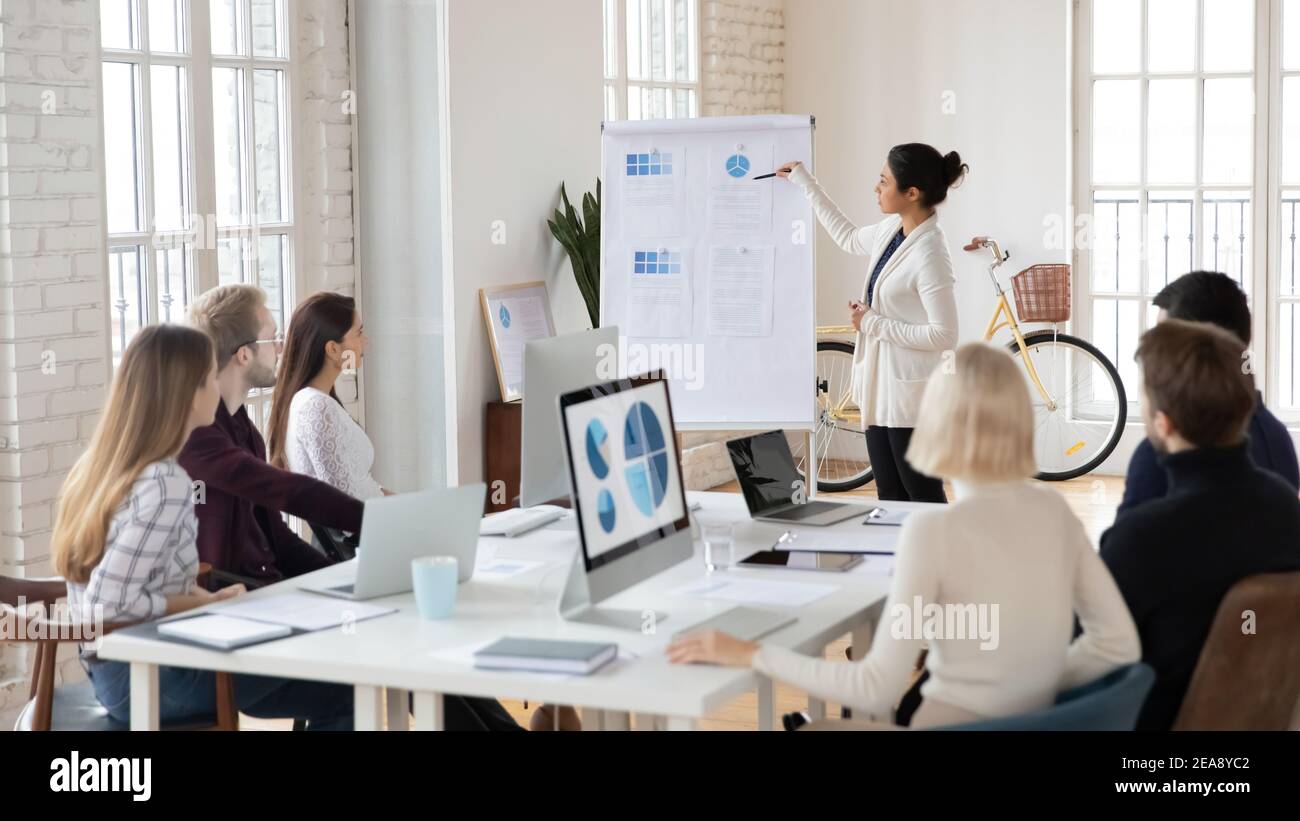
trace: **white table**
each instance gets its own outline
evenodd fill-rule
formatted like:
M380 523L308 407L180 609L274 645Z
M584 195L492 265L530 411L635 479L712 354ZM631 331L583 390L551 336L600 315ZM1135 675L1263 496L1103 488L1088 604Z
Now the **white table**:
M396 614L227 652L116 633L105 636L99 657L130 663L132 730L159 728L159 665L340 683L354 686L356 729L378 729L387 715L390 728L406 728L407 693L412 694L416 729L442 729L442 694L529 700L582 707L585 725L593 729L626 729L634 712L638 724L686 730L742 692L759 692L759 728L772 729L775 711L773 682L748 669L670 665L662 654L673 633L735 605L726 602L668 596L668 591L705 575L698 539L695 557L606 601L610 607L651 608L669 614L651 636L562 620L557 614L557 599L578 542L572 517L515 539L482 537L479 552L491 550L496 557L541 561L546 564L516 576L471 580L461 586L454 616L441 622L420 619L411 593L376 600L399 609ZM866 652L889 585L887 577L850 571L842 574L762 569L725 570L758 578L833 584L838 590L794 611L799 620L763 640L815 655L847 632L852 634L855 659ZM584 678L479 670L447 655L506 635L616 642L633 656ZM785 527L750 521L738 493L688 493L703 509L693 515L704 520L730 519L736 522L736 557L771 546ZM340 565L253 592L249 596L273 596L295 591L305 582L346 581L353 569ZM892 547L898 528L864 527L856 518L832 527L878 548ZM820 718L824 707L815 701L809 707ZM925 507L891 502L891 507Z

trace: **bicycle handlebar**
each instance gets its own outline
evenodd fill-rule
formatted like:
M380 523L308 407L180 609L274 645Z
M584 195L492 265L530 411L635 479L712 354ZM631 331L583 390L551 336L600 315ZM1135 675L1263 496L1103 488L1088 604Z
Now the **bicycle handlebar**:
M1009 252L1003 253L996 241L986 236L977 236L972 238L971 242L963 247L965 251L977 251L983 248L989 248L992 252L995 259L993 267L998 267L1010 257Z

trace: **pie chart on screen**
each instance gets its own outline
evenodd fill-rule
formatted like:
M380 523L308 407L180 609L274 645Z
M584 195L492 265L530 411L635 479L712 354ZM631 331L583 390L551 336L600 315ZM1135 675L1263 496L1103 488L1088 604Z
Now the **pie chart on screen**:
M615 503L612 495L608 489L601 490L597 498L597 512L599 522L603 530L607 533L611 532L614 528L616 523L616 514Z
M585 443L586 453L592 473L599 479L605 479L609 472L610 458L610 450L608 433L604 424L598 419L592 419L586 428Z
M663 503L667 490L669 465L666 441L661 423L652 408L644 402L638 402L629 410L624 429L624 455L627 465L623 471L633 503L642 514L648 517Z

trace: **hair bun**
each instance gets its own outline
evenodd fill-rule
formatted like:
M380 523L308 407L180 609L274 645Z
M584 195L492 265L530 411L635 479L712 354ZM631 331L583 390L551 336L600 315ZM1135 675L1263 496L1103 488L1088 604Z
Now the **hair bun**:
M950 151L943 158L946 181L948 186L952 187L961 183L965 176L970 170L968 165L962 162L960 155L955 151Z

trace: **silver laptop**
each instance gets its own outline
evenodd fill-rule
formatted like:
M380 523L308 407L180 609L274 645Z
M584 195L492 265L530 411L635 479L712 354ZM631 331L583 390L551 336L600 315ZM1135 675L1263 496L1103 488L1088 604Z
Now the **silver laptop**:
M727 448L748 509L753 519L788 524L823 526L864 515L868 512L861 506L819 501L795 501L808 497L807 481L798 470L784 432L772 431L727 442Z
M437 555L455 556L458 561L458 580L463 583L472 576L476 559L479 531L486 493L486 484L478 483L460 487L373 498L364 503L363 528L355 562L355 578L352 582L302 586L304 590L347 599L363 600L412 591L411 563L414 558Z

